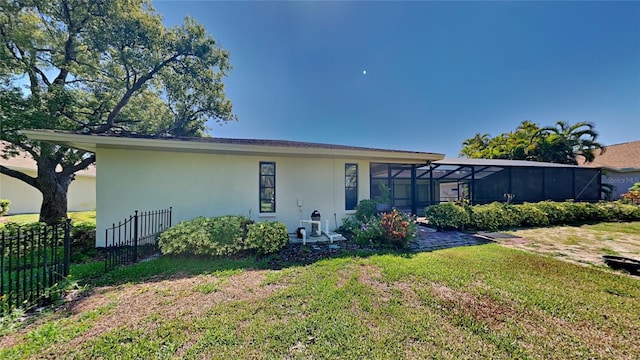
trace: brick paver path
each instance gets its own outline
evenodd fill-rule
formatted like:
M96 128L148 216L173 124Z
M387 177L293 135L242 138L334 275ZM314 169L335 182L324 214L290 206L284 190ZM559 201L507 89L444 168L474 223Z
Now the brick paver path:
M409 243L409 248L414 251L430 251L454 247L478 245L489 243L491 241L485 238L476 237L476 236L455 231L443 231L439 232L432 229L421 226L418 226L418 235Z

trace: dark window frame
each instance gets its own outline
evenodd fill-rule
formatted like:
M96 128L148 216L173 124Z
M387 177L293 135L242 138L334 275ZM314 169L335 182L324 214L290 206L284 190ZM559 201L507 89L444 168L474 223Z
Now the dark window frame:
M356 210L357 205L358 201L358 164L354 163L346 163L345 166L345 210L349 211L352 210ZM351 176L348 175L348 168L353 166L355 167L355 173ZM355 186L349 186L350 183L349 178L355 178ZM355 193L355 202L353 202L353 196L350 197L349 195Z
M259 204L258 202L259 213L276 213L276 162L260 161L259 166ZM273 175L263 175L263 165L271 165L273 168ZM270 198L264 198L262 194L264 189L273 189L273 196ZM268 211L263 211L263 206L262 208L263 201L270 201L272 204L272 209ZM272 186L267 186L263 182L263 177L272 177Z

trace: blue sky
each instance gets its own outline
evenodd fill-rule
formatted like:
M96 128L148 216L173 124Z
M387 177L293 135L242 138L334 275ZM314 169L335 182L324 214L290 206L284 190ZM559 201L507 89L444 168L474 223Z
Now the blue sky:
M522 120L531 120L543 126L552 125L558 120L594 122L604 145L640 140L640 2L228 2L206 1L152 1L169 26L181 23L186 15L193 17L230 52L234 68L224 83L240 122L212 126L212 136L295 140L444 153L449 157L457 156L463 140L479 132L494 135L513 130Z

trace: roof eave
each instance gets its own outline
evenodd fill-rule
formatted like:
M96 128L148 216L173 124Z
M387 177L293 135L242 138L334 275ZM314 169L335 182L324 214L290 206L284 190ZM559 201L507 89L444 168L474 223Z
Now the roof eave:
M136 138L97 136L30 130L26 130L22 132L31 139L53 143L94 153L101 148L172 151L246 155L313 157L337 157L370 159L381 162L395 162L423 164L429 161L435 161L444 158L444 154L430 153L353 149L333 149L310 147L296 147L238 144L230 144L186 141L167 139Z

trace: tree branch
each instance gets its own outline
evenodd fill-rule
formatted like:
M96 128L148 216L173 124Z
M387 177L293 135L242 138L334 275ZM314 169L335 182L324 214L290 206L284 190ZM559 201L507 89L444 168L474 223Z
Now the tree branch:
M58 75L54 80L53 83L58 84L64 84L69 72L68 67L69 63L76 57L71 54L74 52L74 37L76 30L73 24L70 14L70 10L67 1L63 0L62 2L64 14L67 19L68 25L68 36L65 42L64 51L64 61L63 66L60 66L60 71Z
M65 175L69 175L86 168L90 165L95 162L96 158L95 159L95 154L93 154L88 157L84 159L80 162L79 163L69 167L65 167L61 173Z
M119 101L108 115L106 123L97 128L96 131L98 133L103 133L108 131L113 126L116 117L122 109L128 102L132 95L137 91L149 80L158 72L170 63L174 61L183 54L175 54L154 67L151 71L137 80L130 89L127 90L120 101Z
M37 179L23 173L19 171L13 170L9 168L2 165L0 165L0 173L14 178L22 181L31 186L37 188L35 189L39 189Z
M16 146L23 150L23 151L28 152L35 160L39 156L32 146L31 146L19 141L7 141L10 142L10 145Z

